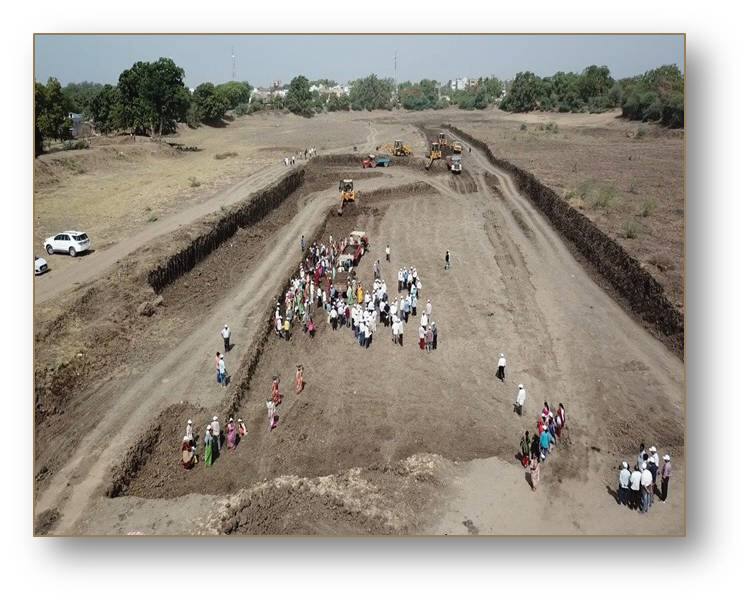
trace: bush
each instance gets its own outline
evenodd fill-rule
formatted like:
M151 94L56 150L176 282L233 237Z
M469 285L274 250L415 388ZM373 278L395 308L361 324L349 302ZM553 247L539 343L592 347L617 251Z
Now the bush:
M640 232L641 228L639 224L633 221L630 221L625 224L624 229L624 236L628 239L636 239Z
M550 132L554 133L558 133L559 129L558 124L554 122L550 121L551 122L547 122L544 126L544 130Z
M237 157L239 153L232 151L231 152L227 152L215 154L215 159L220 160L221 160L232 157Z
M234 112L236 116L242 116L246 115L250 112L248 103L242 103L240 104L239 104L235 107Z
M198 187L200 186L200 182L195 176L191 176L189 179L190 186L193 187Z
M62 148L64 150L77 150L88 149L90 146L89 141L84 139L79 140L68 140L63 143Z
M648 199L642 203L641 209L639 213L640 217L647 217L652 214L655 208L656 208L656 204L654 200Z
M528 128L527 124L526 123L522 123L520 126L520 130L522 131L526 131Z

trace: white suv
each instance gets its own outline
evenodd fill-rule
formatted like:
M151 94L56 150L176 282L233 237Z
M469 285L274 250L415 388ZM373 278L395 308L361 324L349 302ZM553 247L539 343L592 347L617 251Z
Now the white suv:
M89 250L91 245L90 241L86 233L75 231L66 231L46 239L43 244L49 256L57 252L66 253L73 257L78 254Z

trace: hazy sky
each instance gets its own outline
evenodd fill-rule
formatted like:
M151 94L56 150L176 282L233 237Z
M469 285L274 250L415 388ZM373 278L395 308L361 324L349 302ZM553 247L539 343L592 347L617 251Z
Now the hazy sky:
M237 80L246 80L256 86L265 86L276 79L286 82L299 73L312 79L327 78L342 82L373 73L383 77L394 77L394 52L398 52L398 77L400 81L427 78L443 81L464 76L494 75L509 80L519 71L530 70L542 76L561 71L580 71L590 64L607 65L615 78L633 75L664 64L676 64L684 70L684 38L680 35L600 35L436 36L344 36L158 35L38 35L35 39L35 76L40 82L56 76L63 84L85 80L103 83L116 83L120 73L138 60L147 61L169 56L186 71L186 85L193 87L205 81L219 83L232 79L232 48L236 55Z

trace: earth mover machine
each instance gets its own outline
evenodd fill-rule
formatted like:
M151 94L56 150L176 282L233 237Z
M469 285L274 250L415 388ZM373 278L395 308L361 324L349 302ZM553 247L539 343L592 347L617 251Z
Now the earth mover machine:
M438 135L438 141L439 147L441 151L447 150L447 152L450 148L450 146L448 140L445 133L441 131Z
M434 161L442 159L442 154L439 142L431 142L431 148L427 156L429 160L424 169L428 170L431 168Z
M413 154L413 150L409 145L405 144L400 140L395 140L393 145L388 144L383 147L383 151L390 154L394 156L409 156Z
M341 203L338 213L339 215L343 214L344 207L346 203L353 202L357 199L357 194L354 189L354 184L352 179L344 179L340 180L339 187Z
M462 145L458 141L454 141L452 145L452 151L454 155L460 155L462 152Z

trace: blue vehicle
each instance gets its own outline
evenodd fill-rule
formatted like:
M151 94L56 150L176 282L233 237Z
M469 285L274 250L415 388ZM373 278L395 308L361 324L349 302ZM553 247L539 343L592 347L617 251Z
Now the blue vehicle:
M378 167L389 167L391 163L391 158L385 155L379 155L375 160L375 166Z

